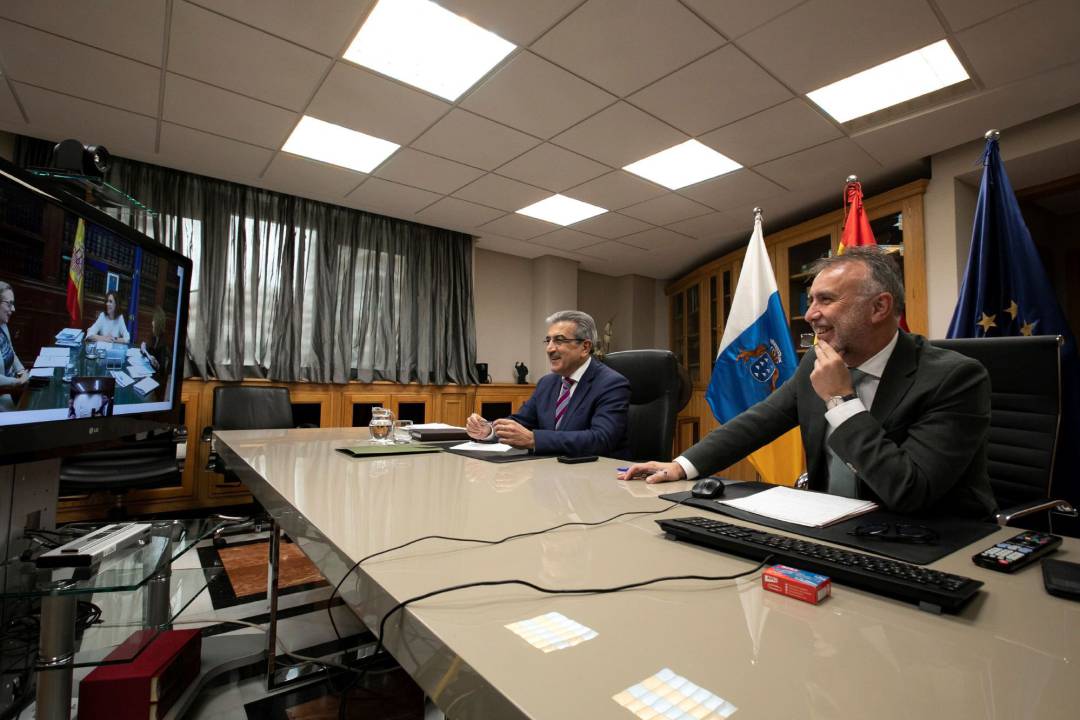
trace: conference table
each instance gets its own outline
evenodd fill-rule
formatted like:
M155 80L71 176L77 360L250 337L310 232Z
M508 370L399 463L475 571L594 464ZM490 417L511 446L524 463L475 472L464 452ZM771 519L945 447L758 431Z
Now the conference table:
M665 670L724 700L737 718L1075 718L1080 707L1080 604L1046 594L1038 564L1010 576L974 566L971 555L1017 532L1004 529L929 566L982 580L985 587L957 614L934 615L909 604L839 585L817 606L763 590L760 573L729 581L680 580L604 595L549 595L516 585L464 589L413 603L388 621L383 640L390 653L449 718L633 718L624 693ZM498 464L447 453L351 459L336 449L368 442L364 428L216 432L219 453L273 518L334 585L357 559L425 535L493 539L573 521L598 521L622 512L669 509L659 514L624 517L596 527L571 527L491 546L431 539L365 562L343 584L343 598L367 627L377 632L381 617L398 602L440 588L476 581L522 579L550 589L615 586L655 577L687 574L730 575L755 567L749 560L666 539L655 519L705 514L657 496L690 487L687 481L657 486L615 480L616 459L567 466L549 458ZM506 626L556 612L596 634L566 649L543 652ZM1067 538L1055 557L1080 562L1080 540Z

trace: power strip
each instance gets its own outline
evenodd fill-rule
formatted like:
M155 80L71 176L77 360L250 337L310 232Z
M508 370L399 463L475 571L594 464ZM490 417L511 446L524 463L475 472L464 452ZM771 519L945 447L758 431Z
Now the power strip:
M140 543L150 532L152 525L148 523L118 523L105 526L88 534L40 555L35 562L38 568L77 567L88 567L96 564L109 554Z

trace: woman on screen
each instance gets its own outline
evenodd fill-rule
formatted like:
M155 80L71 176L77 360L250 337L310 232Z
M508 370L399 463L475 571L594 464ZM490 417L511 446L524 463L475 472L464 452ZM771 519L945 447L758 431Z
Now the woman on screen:
M117 342L126 344L131 341L123 314L119 312L119 300L116 292L111 290L106 293L105 302L105 311L100 313L97 319L87 331L87 340L95 342Z
M9 319L14 312L15 300L13 288L6 282L0 280L0 412L14 410L14 402L10 392L27 384L28 374L15 352L8 324Z
M167 375L169 362L171 358L171 354L166 335L166 316L164 310L159 306L155 306L152 315L152 337L149 343L145 342L141 343L141 349L154 371L159 378Z

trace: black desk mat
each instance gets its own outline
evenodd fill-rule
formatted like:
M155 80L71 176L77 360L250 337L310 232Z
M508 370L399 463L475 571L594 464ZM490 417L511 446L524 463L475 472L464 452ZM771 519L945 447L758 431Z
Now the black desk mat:
M463 450L458 450L451 447L443 447L443 451L449 453L494 463L506 463L548 458L554 456L544 455L539 455L531 453L527 450L521 449L514 449L504 452L487 452Z
M772 519L717 503L713 500L692 498L689 492L661 495L663 499L676 502L685 500L684 505L717 513L798 535L828 542L918 565L925 565L936 561L999 530L996 524L955 518L914 516L878 510L822 528L813 528ZM939 538L937 544L909 544L848 535L855 527L881 522L915 524L928 527L938 532ZM776 486L757 482L725 482L725 495L720 499L734 499L748 496Z

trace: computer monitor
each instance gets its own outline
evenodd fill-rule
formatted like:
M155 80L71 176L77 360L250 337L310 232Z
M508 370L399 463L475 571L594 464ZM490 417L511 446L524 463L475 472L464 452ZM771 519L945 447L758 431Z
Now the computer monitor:
M178 422L192 261L74 196L69 185L23 171L0 158L0 302L0 324L0 393L0 466L58 456ZM81 277L81 307L76 288Z

